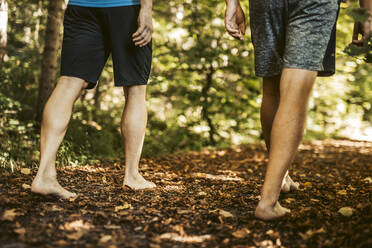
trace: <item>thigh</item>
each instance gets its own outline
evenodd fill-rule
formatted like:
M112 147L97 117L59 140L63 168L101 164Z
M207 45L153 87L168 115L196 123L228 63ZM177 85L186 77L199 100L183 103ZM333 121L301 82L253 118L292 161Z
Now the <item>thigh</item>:
M336 19L338 8L338 4L337 0L288 0L288 23L286 33L286 42L285 53L283 57L283 66L286 68L295 68L314 71L323 71L323 61L326 51Z
M94 8L75 6L69 5L65 13L64 22L64 34L62 46L61 65L61 76L66 76L75 77L83 79L89 83L88 89L94 87L103 69L110 52L110 48L107 41L107 36L104 31L102 24L102 17L98 8Z
M111 8L107 9L105 14L108 18L109 22L107 24L110 31L110 35L112 50L112 55L114 70L115 86L123 86L146 85L150 74L152 58L152 46L151 42L147 45L143 47L138 47L134 45L132 35L137 30L138 22L137 22L140 9L140 5L135 5L131 6L127 6Z
M254 46L255 62L255 71L257 76L264 77L270 77L280 75L282 68L282 57L284 53L285 42L286 15L287 11L285 1L271 0L250 0L250 21L252 40Z

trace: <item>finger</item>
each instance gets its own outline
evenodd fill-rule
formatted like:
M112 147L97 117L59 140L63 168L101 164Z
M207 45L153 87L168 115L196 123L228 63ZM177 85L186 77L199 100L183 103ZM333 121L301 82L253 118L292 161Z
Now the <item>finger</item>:
M353 44L359 46L363 46L364 42L363 40L354 40L353 38L352 43Z
M147 35L149 36L140 44L138 45L141 47L143 47L147 45L151 42L151 35Z
M145 38L135 44L140 47L146 46L151 40L151 36L152 38L151 32L147 32L147 34Z
M226 26L227 31L230 33L239 33L239 30L237 25L235 24L233 24L227 23Z
M146 28L140 35L133 38L134 43L135 42L138 42L142 40L146 37L148 31Z
M245 35L246 29L246 25L244 21L242 24L241 22L239 29L240 27L240 32L244 35Z
M134 41L135 43L135 45L139 46L145 42L146 42L147 38L148 40L149 31L147 30L145 30L142 34L140 39L138 39Z
M144 25L140 25L137 30L132 36L133 37L137 37L142 34L142 33L145 29L145 26Z
M241 34L239 33L229 33L232 37L237 39L242 40L243 38Z
M352 40L355 41L353 40L358 40L359 30L359 23L355 23L354 26Z
M364 28L362 35L362 37L363 45L366 46L368 45L368 43L370 36L370 32L369 30L365 30Z

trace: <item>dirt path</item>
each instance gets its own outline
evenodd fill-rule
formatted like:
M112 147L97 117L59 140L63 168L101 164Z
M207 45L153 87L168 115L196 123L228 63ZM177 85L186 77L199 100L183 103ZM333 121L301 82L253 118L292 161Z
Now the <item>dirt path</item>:
M303 144L290 172L293 178L301 183L301 189L296 193L282 194L280 202L293 211L287 218L267 223L254 218L253 213L261 187L267 157L262 146L251 146L214 151L194 152L151 159L142 159L142 166L145 176L159 185L158 190L135 192L121 189L123 164L107 164L99 166L65 167L59 171L60 183L80 195L75 201L55 201L30 194L28 187L36 171L32 169L31 174L9 174L3 173L0 178L0 247L56 247L60 246L79 247L272 247L372 247L372 143L330 140L310 142ZM353 214L348 217L338 212L341 207L345 207L343 214Z

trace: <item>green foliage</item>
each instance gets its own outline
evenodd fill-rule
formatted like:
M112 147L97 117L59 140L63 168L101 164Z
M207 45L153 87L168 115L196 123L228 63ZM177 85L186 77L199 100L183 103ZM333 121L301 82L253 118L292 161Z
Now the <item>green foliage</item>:
M370 36L366 46L358 46L353 44L349 44L345 49L344 52L349 55L355 57L364 57L364 60L368 63L372 63L372 36ZM355 22L363 22L367 21L367 20L370 15L365 9L357 7L356 7L354 3L353 7L348 8L345 10L346 14L347 15L352 18Z

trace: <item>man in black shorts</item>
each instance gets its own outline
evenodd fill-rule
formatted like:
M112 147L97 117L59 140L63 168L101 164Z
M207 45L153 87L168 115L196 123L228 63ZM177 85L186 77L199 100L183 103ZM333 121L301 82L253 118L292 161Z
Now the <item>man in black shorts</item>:
M250 0L250 14L252 39L255 52L255 67L256 75L263 78L263 97L261 109L261 122L266 145L269 152L269 161L260 201L255 212L256 217L266 220L280 217L291 211L279 205L278 199L281 190L286 191L298 188L298 184L293 182L288 175L288 168L294 157L302 138L305 124L308 102L313 85L317 76L328 76L334 74L335 28L339 7L339 0ZM239 0L226 0L227 4L225 23L227 31L235 38L242 39L245 32L245 17ZM361 7L371 6L371 0L361 0L365 5ZM366 25L355 25L361 29L366 32ZM354 36L354 43L358 43L358 35ZM364 33L363 40L367 37Z
M125 172L124 185L128 186L133 189L142 189L155 187L154 183L147 181L139 174L138 169L145 134L147 118L146 102L146 86L150 72L152 56L151 36L153 31L152 20L152 0L70 0L64 16L64 34L61 59L61 76L56 87L47 102L44 109L41 131L40 166L31 188L32 192L45 195L53 194L66 199L77 195L66 190L57 182L55 164L57 151L65 135L72 112L73 105L80 95L83 89L90 89L95 87L106 62L111 53L113 61L115 85L124 89L125 105L122 117L121 129L125 147Z

